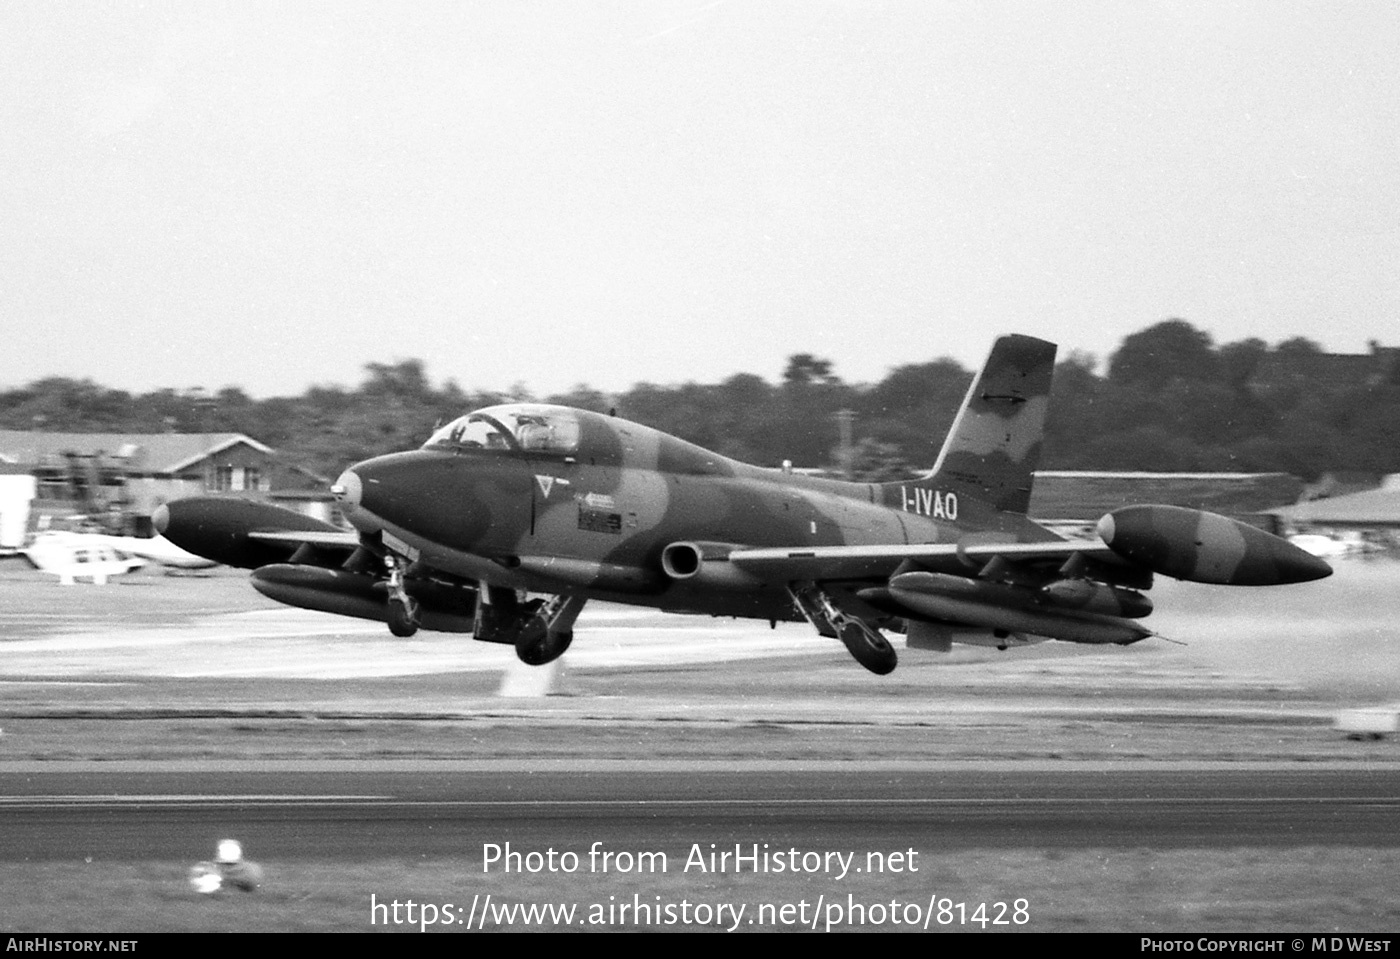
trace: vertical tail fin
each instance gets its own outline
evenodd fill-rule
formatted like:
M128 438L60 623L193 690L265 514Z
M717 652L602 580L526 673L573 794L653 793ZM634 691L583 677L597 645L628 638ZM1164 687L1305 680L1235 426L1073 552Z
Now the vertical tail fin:
M1028 509L1034 473L1039 461L1057 346L1053 343L1022 335L998 337L982 370L974 379L931 473L916 484L977 499L1003 511L1024 514Z

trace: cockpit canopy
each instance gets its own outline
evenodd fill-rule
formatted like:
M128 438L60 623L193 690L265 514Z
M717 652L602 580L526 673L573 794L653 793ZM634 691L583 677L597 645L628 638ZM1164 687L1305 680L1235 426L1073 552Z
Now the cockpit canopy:
M495 451L570 455L578 450L581 431L577 413L566 408L529 404L511 404L484 408L461 417L436 430L422 448L444 450L481 449Z

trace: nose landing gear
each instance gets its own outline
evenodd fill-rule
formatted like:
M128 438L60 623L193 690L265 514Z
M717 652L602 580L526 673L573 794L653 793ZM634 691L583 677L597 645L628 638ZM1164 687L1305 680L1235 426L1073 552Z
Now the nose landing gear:
M407 593L405 586L405 568L402 562L391 553L385 556L385 563L389 571L388 585L389 595L387 606L387 622L391 633L396 637L405 638L413 636L418 630L420 625L419 618L420 607L419 602Z

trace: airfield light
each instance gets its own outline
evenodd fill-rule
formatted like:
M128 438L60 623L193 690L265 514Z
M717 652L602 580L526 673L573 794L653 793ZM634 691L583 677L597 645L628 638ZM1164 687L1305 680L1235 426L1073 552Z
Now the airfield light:
M188 881L195 892L208 895L221 892L226 889L253 892L257 891L263 883L265 874L262 867L257 863L244 859L242 846L237 840L225 839L218 842L215 860L198 862L189 870Z
M222 886L222 875L220 869L215 863L205 861L197 863L189 870L189 883L195 892L206 895L218 892Z

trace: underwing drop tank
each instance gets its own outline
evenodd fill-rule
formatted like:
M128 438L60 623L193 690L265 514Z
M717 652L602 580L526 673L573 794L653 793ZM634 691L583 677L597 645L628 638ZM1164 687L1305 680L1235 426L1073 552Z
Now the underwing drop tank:
M389 613L388 592L383 581L369 575L308 565L272 564L255 569L251 577L252 585L262 594L276 601L298 607L387 623ZM474 592L426 580L410 580L405 584L408 594L420 602L419 618L423 627L446 632L471 633L474 625Z
M910 572L895 576L889 583L888 597L913 616L935 621L1017 633L1028 633L1067 641L1094 644L1128 644L1150 637L1153 633L1139 624L1117 616L1037 605L1036 593L1025 588L930 572Z

